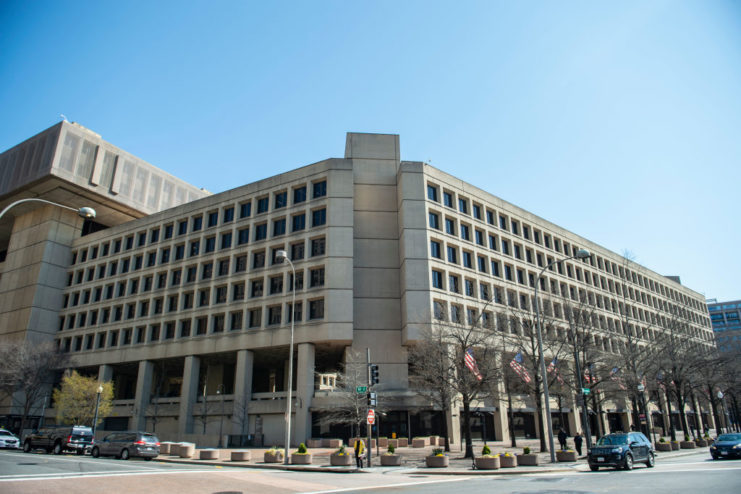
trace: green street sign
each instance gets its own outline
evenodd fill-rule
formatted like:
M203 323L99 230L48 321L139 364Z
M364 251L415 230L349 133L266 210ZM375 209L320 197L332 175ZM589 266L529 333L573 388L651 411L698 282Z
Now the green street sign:
M356 393L361 394L366 393L367 391L367 386L357 386L356 389Z
M589 395L590 393L590 388L582 388L582 393L585 395Z

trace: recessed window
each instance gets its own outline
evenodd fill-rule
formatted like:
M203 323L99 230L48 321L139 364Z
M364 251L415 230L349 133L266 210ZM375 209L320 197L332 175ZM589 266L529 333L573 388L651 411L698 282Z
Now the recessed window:
M465 199L461 198L460 197L458 201L459 205L459 211L464 214L468 214L468 201Z
M447 248L447 252L448 262L455 263L457 264L457 250L456 248L452 246L448 246Z
M284 235L286 232L286 222L285 218L280 218L282 219L274 220L273 225L273 235L274 237Z
M327 185L326 181L320 181L322 182L317 182L313 184L313 197L314 199L326 196L327 192Z
M227 223L233 221L234 217L234 207L228 207L224 209L223 214L223 223Z
M239 230L238 231L238 245L243 245L248 243L249 239L249 228L244 228Z
M430 229L431 228L435 229L440 230L440 226L439 215L435 213L430 212L428 216Z
M440 243L435 241L431 241L430 244L430 252L432 257L437 258L441 258L441 248Z
M268 211L269 203L269 199L268 197L265 197L257 199L257 214L259 214L264 213Z
M455 220L446 217L445 222L445 232L451 235L456 235L456 233Z
M263 223L255 226L255 241L258 241L266 239L267 235L267 223Z
M274 208L277 209L283 208L287 206L287 193L286 191L282 191L275 194L274 201Z
M427 195L428 199L437 202L439 202L438 197L438 191L437 187L428 184L427 189Z
M453 197L451 193L444 191L443 194L443 202L444 206L451 208L453 208Z
M251 202L240 203L240 218L246 218L250 216L251 214Z
M314 300L309 302L309 320L320 319L324 319L324 302L323 298L318 300Z
M432 284L433 288L442 289L444 289L443 282L443 273L439 271L433 270L432 273Z
M300 203L306 201L306 192L307 194L306 186L302 186L302 187L295 188L293 192L293 203L295 204Z
M322 226L326 224L326 209L320 209L312 212L312 227Z
M203 217L201 216L197 216L192 219L192 231L198 231L202 229L203 221Z

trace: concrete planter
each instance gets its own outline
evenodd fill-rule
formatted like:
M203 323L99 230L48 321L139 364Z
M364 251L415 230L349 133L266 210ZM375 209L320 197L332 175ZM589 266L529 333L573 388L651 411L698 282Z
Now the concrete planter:
M708 442L706 440L702 439L697 439L695 442L697 447L706 447L708 446Z
M322 443L321 447L328 448L338 448L342 446L342 440L340 439L336 439L324 438L323 440L322 438Z
M349 454L340 455L338 454L330 454L330 466L352 466L353 457Z
M429 468L443 468L449 466L449 458L446 456L425 456L426 466Z
M179 458L192 458L195 453L195 443L181 443L179 449Z
M235 450L230 452L230 461L251 461L251 452L247 450Z
M414 438L412 441L412 448L424 448L427 444L427 442L425 438Z
M171 447L173 443L171 442L162 442L160 445L160 454L163 455L169 455L170 453Z
M397 439L388 439L388 441L387 448L389 444L390 445L395 447L394 448L400 447L399 446L399 440Z
M267 451L264 454L264 463L283 463L283 453L277 450L273 452Z
M309 448L321 448L323 445L323 440L321 439L311 439L307 440L306 445Z
M409 443L408 442L408 438L398 438L398 447L408 447Z
M429 437L430 445L434 446L437 445L443 445L440 438L437 436L431 436Z
M695 449L696 447L696 445L694 441L681 441L680 444L680 448L683 449Z
M501 455L499 458L500 462L500 466L503 468L513 468L518 465L517 464L517 457L515 456L509 456L509 457Z
M671 444L667 443L662 443L658 442L660 443L655 443L655 447L656 451L661 452L668 452L672 450Z
M179 456L180 447L180 443L171 443L169 449L169 454L173 456Z
M671 449L672 451L676 451L680 449L680 446L678 442L674 441L672 441L671 443L670 441Z
M576 451L556 451L557 462L576 462L578 458Z
M538 456L535 454L524 454L516 456L518 466L538 466Z
M500 468L500 457L483 457L476 457L475 460L476 469L483 470L495 470Z
M296 465L307 465L312 463L312 456L310 453L302 454L296 453L292 453L290 459L291 464Z
M199 451L199 459L202 460L218 460L219 458L219 450L215 449L205 449Z
M387 438L379 438L378 441L379 447L384 449L388 447L389 439Z
M401 459L400 455L394 454L382 454L380 457L381 462L381 466L401 466Z

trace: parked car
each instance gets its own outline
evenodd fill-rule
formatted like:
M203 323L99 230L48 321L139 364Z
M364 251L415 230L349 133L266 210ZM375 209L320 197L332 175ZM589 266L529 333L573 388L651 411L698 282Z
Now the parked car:
M57 455L67 451L73 451L80 455L89 450L93 443L93 433L91 427L83 426L62 426L60 427L45 427L27 436L23 445L24 452L30 452L37 449L43 449L48 453L52 452Z
M0 429L0 448L5 448L16 449L20 448L20 442L19 438L14 435L10 432L4 429Z
M641 432L631 432L629 433L617 433L605 435L598 440L595 446L588 451L588 461L591 471L597 471L600 467L607 466L631 470L636 462L644 462L649 469L655 465L655 455L652 443Z
M714 461L723 458L741 458L741 433L726 433L718 436L710 447L710 452Z
M91 452L92 456L96 458L100 456L114 456L123 460L127 460L131 457L142 457L148 461L158 456L160 449L160 443L158 439L154 434L143 432L128 431L126 432L116 432L108 435L94 445Z

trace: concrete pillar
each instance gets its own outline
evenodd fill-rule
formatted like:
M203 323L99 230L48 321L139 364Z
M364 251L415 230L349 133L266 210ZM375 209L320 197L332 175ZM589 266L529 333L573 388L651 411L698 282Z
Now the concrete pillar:
M493 403L497 410L493 414L493 422L496 440L501 441L507 441L509 438L509 424L507 414L508 413L507 406L506 391L503 379L496 384L496 395L493 401Z
M311 417L310 408L314 394L315 346L311 343L302 343L298 345L298 350L296 380L296 397L294 411L294 429L292 437L295 443L305 442L311 435Z
M99 366L98 379L100 383L111 381L113 377L113 370L111 365L104 364Z
M254 357L254 352L247 350L239 350L237 353L237 359L232 417L232 434L245 435L249 433L249 421L248 406L251 400Z
M461 444L462 439L461 432L461 410L456 400L453 400L449 408L450 412L446 418L448 421L448 429L450 436L450 444ZM409 440L410 444L413 436L410 434Z
M178 425L180 436L193 433L193 407L198 395L198 390L200 366L200 358L195 356L187 356L184 363L183 380L181 391Z
M146 430L146 413L150 402L154 365L152 361L143 360L139 362L139 366L137 378L135 401L135 411L133 419L134 430Z

